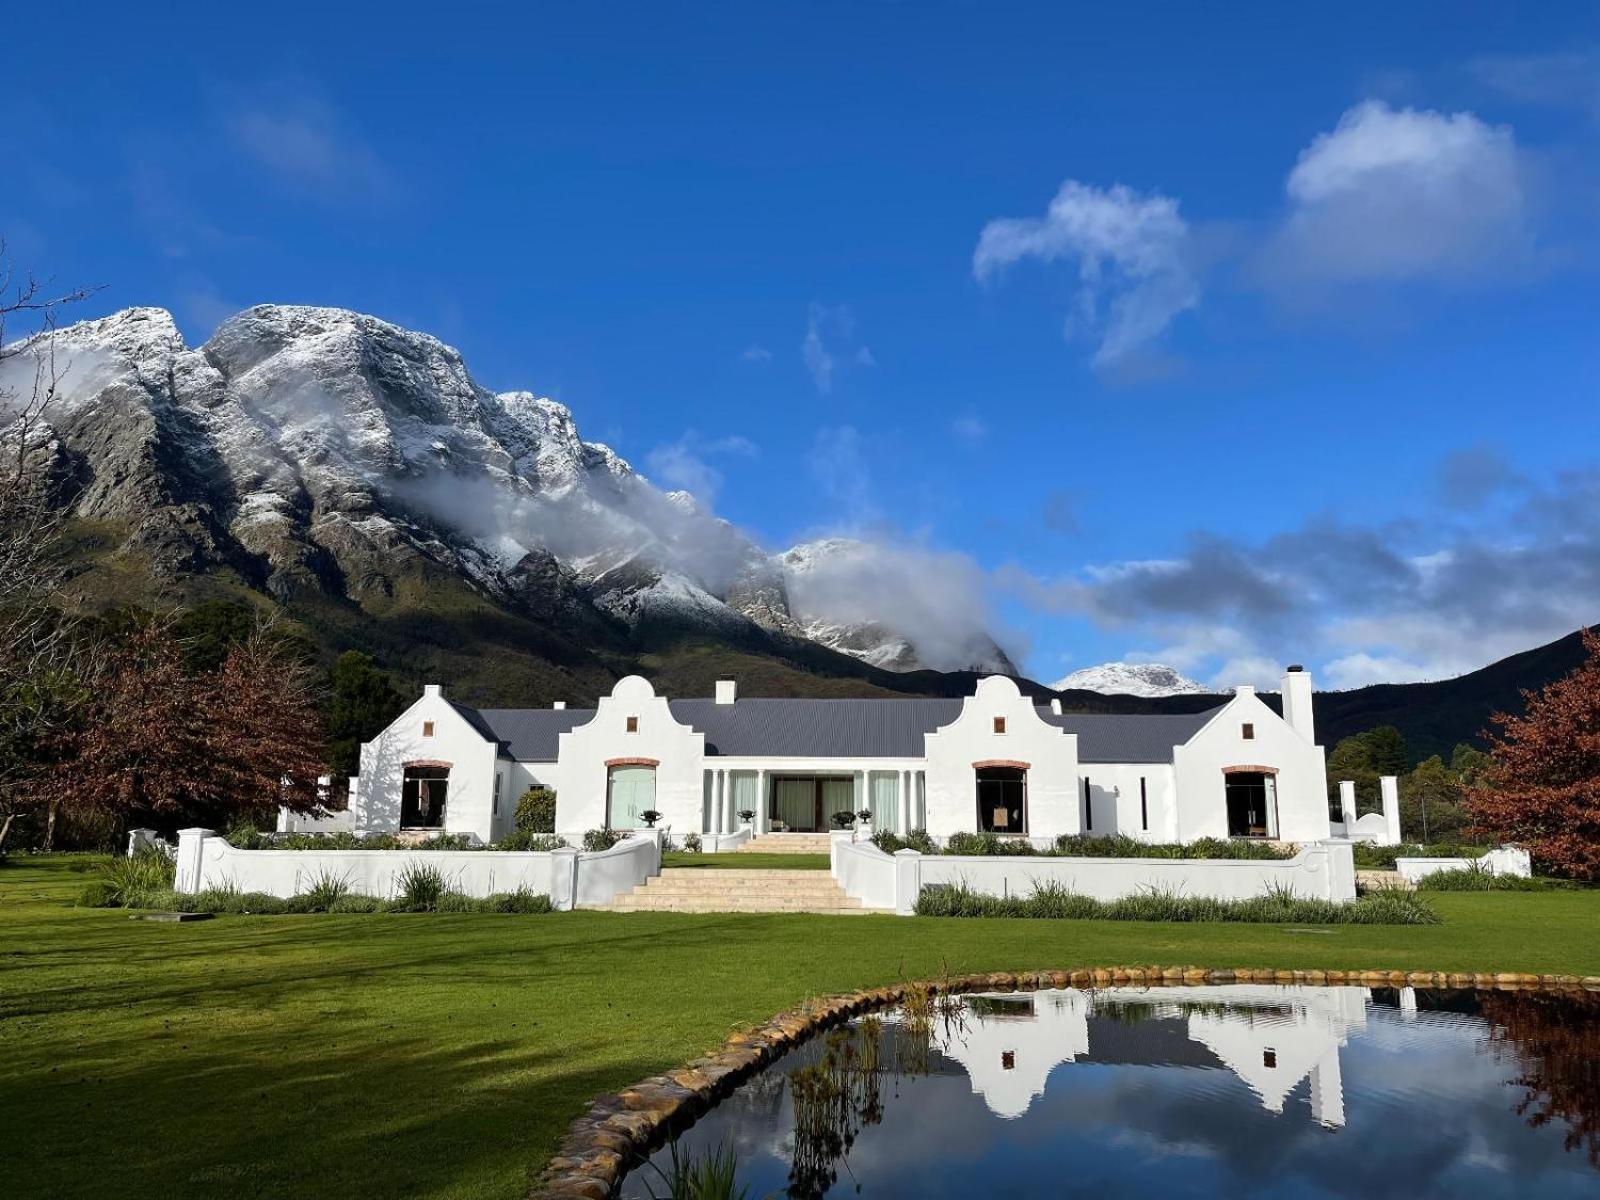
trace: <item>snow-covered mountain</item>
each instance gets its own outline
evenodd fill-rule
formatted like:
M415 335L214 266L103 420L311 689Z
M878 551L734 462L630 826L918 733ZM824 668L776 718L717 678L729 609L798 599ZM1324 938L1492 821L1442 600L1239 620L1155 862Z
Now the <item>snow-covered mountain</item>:
M1124 695L1148 698L1187 694L1206 694L1210 689L1184 676L1172 667L1153 663L1112 662L1076 671L1050 685L1055 690L1085 690L1110 695Z
M573 632L631 631L667 625L734 639L801 639L836 648L891 670L954 666L943 629L928 651L896 626L892 601L866 615L852 604L830 606L825 588L799 613L789 603L792 581L840 554L821 546L772 556L736 527L705 512L688 493L660 491L606 445L583 440L569 408L524 390L494 394L472 379L458 351L430 336L343 309L265 305L226 320L205 344L190 349L165 310L139 307L70 327L54 336L54 358L65 379L59 399L30 437L31 453L59 504L98 528L119 530L113 555L160 579L225 569L280 601L308 591L378 611L429 587L465 586L507 608ZM979 649L970 664L1010 670L1010 663L979 628L963 631Z

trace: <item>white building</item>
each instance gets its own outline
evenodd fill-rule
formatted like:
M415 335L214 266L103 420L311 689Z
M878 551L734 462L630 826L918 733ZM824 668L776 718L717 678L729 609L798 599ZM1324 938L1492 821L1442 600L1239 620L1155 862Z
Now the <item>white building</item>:
M1062 834L1121 834L1158 843L1230 836L1310 843L1330 836L1323 749L1314 742L1310 675L1294 666L1284 675L1282 718L1245 686L1216 708L1190 716L1062 713L1058 702L1039 706L1005 676L986 677L967 699L738 699L734 680L718 681L714 698L669 700L638 675L621 679L595 709L473 709L450 701L435 684L363 750L351 806L354 827L375 831L434 829L495 841L511 830L516 801L527 788L544 784L557 794L557 831L570 837L592 828L639 828L647 810L673 835L792 832L828 830L835 812L871 809L875 829L924 830L939 840L962 831L1019 835L1043 846Z

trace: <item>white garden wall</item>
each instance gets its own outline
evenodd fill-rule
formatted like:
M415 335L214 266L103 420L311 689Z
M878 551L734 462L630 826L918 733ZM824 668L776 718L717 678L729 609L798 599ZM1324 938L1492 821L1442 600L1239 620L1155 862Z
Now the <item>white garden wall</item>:
M1283 887L1302 898L1348 901L1356 898L1356 881L1351 845L1333 840L1305 847L1293 858L1282 860L1246 860L968 856L922 855L907 849L888 857L869 843L834 842L834 875L844 889L870 906L893 907L902 914L910 914L923 886L962 883L984 894L1027 896L1047 882L1095 899L1112 900L1153 890L1220 899L1249 899ZM886 863L893 867L894 887L886 891Z
M1531 857L1527 850L1509 846L1502 846L1476 859L1461 857L1401 857L1396 859L1396 870L1408 881L1414 883L1425 876L1444 871L1480 869L1495 875L1531 877Z
M546 852L407 850L242 850L210 830L195 828L180 831L175 890L186 895L224 886L286 898L306 892L323 876L344 880L352 893L388 899L398 891L397 879L409 864L425 864L441 870L448 887L479 898L522 889L549 896L556 908L604 903L660 872L659 838L647 832L628 838L607 851L591 853L568 849Z

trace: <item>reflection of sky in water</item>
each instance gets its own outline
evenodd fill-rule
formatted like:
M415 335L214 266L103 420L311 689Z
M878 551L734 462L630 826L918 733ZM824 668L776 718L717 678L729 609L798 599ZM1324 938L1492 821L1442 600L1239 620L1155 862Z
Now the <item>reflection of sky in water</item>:
M966 1013L966 1030L937 1048L927 1077L894 1074L894 1024L885 1031L882 1123L859 1132L831 1194L932 1197L1097 1195L1379 1197L1600 1196L1600 1175L1581 1152L1564 1152L1560 1125L1533 1130L1512 1110L1523 1092L1507 1084L1517 1067L1490 1052L1482 1019L1457 1012L1407 1012L1370 1002L1363 989L1234 988L1102 993L1035 993L1033 1015ZM693 1155L721 1145L735 1148L750 1196L785 1195L793 1142L786 1071L822 1056L816 1040L752 1081L701 1119L679 1146ZM648 1174L628 1180L625 1196L647 1196Z

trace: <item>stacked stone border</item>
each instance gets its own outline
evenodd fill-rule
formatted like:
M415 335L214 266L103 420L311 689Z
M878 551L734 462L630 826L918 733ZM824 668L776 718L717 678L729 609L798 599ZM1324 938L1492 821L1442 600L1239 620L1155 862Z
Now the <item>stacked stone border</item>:
M1408 987L1442 989L1582 991L1600 994L1600 976L1543 974L1360 970L1211 969L1198 967L1120 966L1053 971L980 973L874 988L850 994L812 999L753 1028L731 1034L721 1048L674 1069L597 1099L571 1126L558 1151L530 1189L529 1200L606 1200L615 1195L625 1173L677 1131L682 1130L743 1080L815 1034L860 1014L900 1004L910 991L950 995L979 992L1138 985L1176 987L1242 983L1321 986Z

